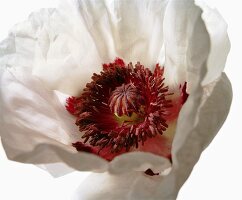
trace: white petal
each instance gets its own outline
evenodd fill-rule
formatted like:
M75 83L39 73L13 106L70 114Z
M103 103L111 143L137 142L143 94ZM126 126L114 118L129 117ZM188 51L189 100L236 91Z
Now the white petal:
M69 166L62 162L58 163L56 163L44 164L36 165L40 168L45 170L49 173L54 177L56 177L56 178L70 173L74 171L74 169L69 167Z
M178 0L172 0L168 4L164 20L164 34L166 59L165 64L166 70L165 70L167 81L172 84L180 84L187 80L189 92L198 80L200 83L202 80L204 85L214 80L220 76L225 64L226 59L229 49L229 43L226 31L226 25L218 13L204 6L201 8L193 3L195 2L191 0L186 0L182 1Z
M94 173L87 177L79 187L72 199L73 200L132 200L159 200L163 198L161 197L158 198L153 195L158 188L157 187L162 179L162 177L158 177L154 178L144 175L144 173L140 172L132 172L130 173L124 174L120 176L117 176L106 173L100 174L96 174ZM170 200L165 198L164 198L164 200Z
M147 170L147 169L151 169L156 173L163 173L168 169L172 166L171 165L170 161L166 158L149 153L141 152L133 152L129 153L123 154L122 155L115 157L109 165L109 172L113 174L121 174L126 173L132 171L139 171L143 172Z
M67 0L63 10L65 11L67 6L72 4L72 10L77 10L78 13L85 25L96 46L102 61L109 62L118 56L122 58L128 62L131 61L135 62L140 61L144 64L149 66L151 65L155 65L163 44L163 23L164 11L168 0L155 1L157 0L134 0L130 1L114 0L96 0L92 1L84 0L75 1L71 0ZM70 8L68 14L70 13Z
M158 173L165 173L170 169L171 165L170 161L167 159L150 153L138 152L130 152L132 153L128 153L118 156L112 160L109 164L109 172L113 174L122 174L127 173L131 171L138 171L143 172L147 170L148 169L152 169L153 172ZM74 171L74 169L69 167L69 166L64 163L52 163L48 164L42 164L37 166L47 171L54 177L59 177L72 172Z
M179 116L176 135L173 142L172 152L173 158L173 170L170 177L175 179L177 190L183 184L190 174L194 166L198 160L203 150L207 147L219 130L223 124L228 114L231 105L232 97L232 90L230 82L227 77L223 72L220 77L213 82L207 85L203 89L203 94L200 98L197 94L190 96L188 100L182 109Z
M97 170L102 171L107 169L107 162L96 156L83 153L78 153L71 145L71 143L79 139L79 135L73 120L58 100L55 93L43 87L42 82L35 77L30 75L26 70L22 71L18 68L12 68L10 69L5 69L1 75L0 100L0 108L2 117L0 121L1 129L1 139L8 158L17 161L37 164L48 163L64 162L70 167L79 170Z
M202 19L203 19L206 27L209 34L211 46L210 47L210 51L208 59L207 68L207 73L202 83L204 85L205 85L213 81L220 76L225 66L226 61L230 48L230 43L227 32L227 25L226 23L218 11L207 6L203 1L199 0L197 0L196 3L203 11L202 15Z
M205 75L204 63L207 59L210 48L209 37L206 29L204 23L201 18L201 9L194 5L194 2L190 0L186 0L182 1L178 0L173 0L168 3L165 15L164 22L164 29L165 51L166 56L165 65L165 73L167 82L171 85L175 84L176 85L183 84L186 80L188 83L188 87L193 86L197 79Z
M139 61L148 66L154 66L159 58L164 58L163 45L163 18L167 0L155 1L157 0L110 1L100 0L88 1L82 0L78 1L68 0L64 3L62 3L58 9L44 9L31 15L28 20L15 26L11 32L7 42L11 52L4 58L9 65L17 65L33 68L33 74L41 78L46 86L52 89L61 91L70 95L76 95L82 90L86 82L89 82L92 74L101 70L101 64L104 62L111 62L117 57L121 57L128 62L131 61L135 62Z
M60 15L56 9L42 9L38 12L32 13L27 20L14 26L10 32L7 39L0 43L0 63L1 67L10 67L15 66L28 68L32 70L32 73L42 79L43 83L50 89L58 89L71 95L75 95L81 90L82 90L86 83L90 81L91 75L95 72L100 71L102 62L99 57L95 45L91 40L84 26L77 24L71 24L70 21L75 22L75 20L70 18L68 19ZM81 27L77 30L72 30L77 27Z
M40 78L48 88L66 93L70 95L76 95L80 93L87 82L90 82L92 74L100 71L102 62L100 58L95 44L92 40L85 26L81 20L74 16L72 19L69 13L69 18L63 17L59 11L55 11L48 20L45 21L43 26L39 27L35 52L35 60L32 73Z
M27 129L32 129L47 136L60 142L65 144L69 144L76 138L70 138L73 136L67 132L72 132L76 133L78 130L73 129L66 125L74 120L69 117L67 112L64 107L60 106L60 104L53 91L49 90L42 86L42 82L41 82L33 76L32 76L26 71L21 71L17 68L9 68L3 72L1 79L1 108L4 113L3 118L6 126L10 128L16 124L19 126L23 126ZM45 130L49 130L48 132Z

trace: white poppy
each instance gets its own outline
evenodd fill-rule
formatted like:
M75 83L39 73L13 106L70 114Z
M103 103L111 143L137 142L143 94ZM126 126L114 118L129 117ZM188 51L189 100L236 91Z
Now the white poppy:
M230 83L223 71L230 45L226 30L227 26L217 11L209 8L200 1L180 0L62 0L59 7L55 9L43 9L30 15L29 19L15 26L10 32L8 38L0 44L0 84L1 139L8 158L16 161L40 165L57 176L74 170L94 172L80 186L73 199L98 200L115 200L152 199L175 200L180 188L190 174L200 155L219 130L228 114L232 98L232 91Z

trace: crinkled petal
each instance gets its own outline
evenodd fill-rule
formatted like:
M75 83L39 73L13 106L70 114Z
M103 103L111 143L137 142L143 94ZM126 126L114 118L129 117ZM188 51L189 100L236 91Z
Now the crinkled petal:
M159 173L163 173L171 167L171 163L170 162L167 158L155 155L150 153L140 152L132 152L130 153L126 153L116 157L112 161L109 166L109 172L113 174L120 174L127 173L131 171L139 171L143 172L147 170L147 169L151 169L154 172Z
M232 100L232 89L231 84L225 73L223 73L218 79L202 88L203 90L203 94L201 98L197 98L196 93L191 98L190 96L187 102L182 109L178 119L178 123L177 127L176 136L174 139L172 148L173 160L173 173L175 177L176 181L176 187L179 188L183 184L190 174L194 166L198 160L200 156L202 151L208 146L223 124L229 112Z
M9 52L5 59L8 64L12 65L16 64L32 68L32 73L42 79L44 83L48 87L55 90L59 90L70 95L75 95L80 92L93 73L101 70L101 66L103 62L108 62L118 56L128 61L139 61L148 66L155 66L158 59L164 60L163 43L163 18L167 0L156 1L156 0L111 1L99 0L90 1L82 0L77 1L71 0L62 1L58 9L43 9L38 12L33 13L28 20L15 26L10 33L9 37L2 46L8 48Z
M95 0L91 1L87 0L80 0L76 1L70 0L66 0L61 7L63 12L68 11L67 15L70 15L70 10L75 13L75 18L81 18L78 20L83 22L91 38L94 42L101 58L103 62L108 62L118 56L124 59L124 60L136 62L138 59L142 63L147 66L155 65L163 44L163 23L164 11L168 1L164 0L157 1L155 0L134 0L130 1L114 0L109 1L101 0Z
M87 177L79 187L74 195L73 194L72 200L131 200L153 200L157 199L162 200L172 200L168 199L157 198L153 195L157 189L163 189L157 187L162 180L161 176L153 178L148 176L141 172L130 172L122 175L123 176L118 176L107 173L97 174L99 173L93 173Z
M44 164L36 165L40 168L47 171L49 173L54 177L56 177L56 178L70 173L74 171L75 170L64 163L62 162L58 162L60 163L54 163Z
M77 128L69 125L72 124L72 119L64 109L64 111L57 98L54 92L43 87L42 82L35 77L30 75L27 71L19 68L10 68L3 71L1 78L1 106L3 113L4 113L2 117L7 130L11 129L15 126L23 127L27 129L35 131L43 135L47 136L60 142L68 145L78 137L74 134L78 132ZM5 134L4 131L1 131L2 134ZM70 135L70 132L75 133Z
M73 124L72 119L68 113L63 109L54 92L43 87L42 82L35 77L30 75L26 70L20 70L20 68L11 68L3 70L0 80L1 81L0 102L1 118L0 122L1 128L1 139L7 155L9 159L21 162L25 162L37 164L46 163L64 162L72 168L82 170L105 170L107 166L107 162L96 156L92 156L84 154L78 154L75 149L71 146L71 143L79 138L79 132Z
M27 68L35 75L38 76L49 89L60 90L65 92L70 95L74 95L81 91L90 78L94 71L100 71L102 62L99 56L94 42L92 42L83 24L73 24L70 22L77 22L73 19L63 17L57 9L42 9L38 12L32 13L27 20L14 26L10 32L8 38L0 43L0 63L1 67L8 67L15 66Z
M230 45L227 33L227 25L217 11L211 9L200 3L195 4L193 0L186 0L182 1L178 0L171 0L167 7L164 19L164 36L166 57L165 64L166 70L165 70L168 83L176 85L185 81L188 81L188 88L190 92L194 84L195 79L200 78L204 85L205 85L213 81L220 76L225 64ZM202 61L207 62L206 66L195 63Z
M145 200L149 199L156 200L172 200L176 199L177 194L181 186L185 181L199 158L201 153L204 149L211 141L218 131L226 118L230 107L232 96L232 91L230 83L225 74L223 74L219 79L203 88L202 92L202 96L198 93L189 97L188 101L184 106L179 117L178 126L175 139L174 140L172 153L174 161L171 172L167 175L159 176L148 176L141 172L131 172L125 173L120 176L112 173L93 173L81 184L73 197L73 200L97 200Z
M32 70L32 74L40 78L48 88L61 91L70 95L76 95L81 92L86 83L89 82L93 73L101 70L101 63L102 63L95 44L92 40L84 24L76 17L71 18L71 14L67 17L60 11L57 9L46 19L42 19L37 13L33 13L34 18L29 18L34 24L35 20L43 20L43 25L37 25L38 29L35 50L35 55L34 64Z
M10 67L13 66L18 66L23 67L32 68L34 64L35 52L35 48L37 44L39 39L43 41L43 38L39 38L39 33L45 25L44 24L55 11L55 9L42 9L38 12L32 13L26 21L16 24L9 32L8 38L0 43L0 63L1 67L6 66Z
M227 25L225 21L218 11L217 9L211 8L206 5L203 1L199 0L197 0L196 3L203 11L202 16L203 21L204 19L205 25L209 34L211 46L210 47L210 51L208 59L207 68L207 72L202 84L205 85L213 81L219 77L223 71L230 48L230 43L227 31Z

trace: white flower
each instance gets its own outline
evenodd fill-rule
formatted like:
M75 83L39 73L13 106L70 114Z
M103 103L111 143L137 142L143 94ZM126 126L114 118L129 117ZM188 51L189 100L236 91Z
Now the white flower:
M102 200L155 199L174 200L180 188L191 172L201 153L211 141L222 125L229 111L232 97L232 91L230 83L223 70L230 45L226 31L226 25L217 11L206 7L201 1L183 0L76 0L63 0L57 9L43 9L32 14L28 20L15 26L11 31L7 39L0 44L0 84L1 139L8 158L16 161L37 164L46 164L47 170L57 166L64 169L63 163L74 170L100 172L91 174L80 187L77 194L73 199ZM189 97L179 113L171 149L172 161L164 157L145 152L134 152L122 154L109 162L95 155L77 151L71 144L81 139L80 134L77 127L73 125L73 118L63 109L66 97L80 94L93 73L100 73L102 64L111 62L117 57L135 63L139 61L153 70L157 62L165 66L165 83L173 89L187 81ZM161 174L158 176L149 176L143 173L148 169Z

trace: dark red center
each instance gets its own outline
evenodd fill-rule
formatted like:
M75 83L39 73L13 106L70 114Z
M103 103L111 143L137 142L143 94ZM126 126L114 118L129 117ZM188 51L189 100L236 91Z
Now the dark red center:
M114 63L106 64L103 65L103 71L99 74L93 74L92 81L88 83L80 96L68 98L66 108L72 115L76 116L76 123L82 135L83 140L72 144L79 151L86 151L99 154L102 151L115 154L128 151L132 148L137 148L151 138L159 134L162 135L168 127L167 119L170 114L172 105L171 97L172 93L170 93L167 86L165 86L163 74L165 70L157 64L153 73L138 62L134 67L132 63L127 65L120 59L116 59Z

